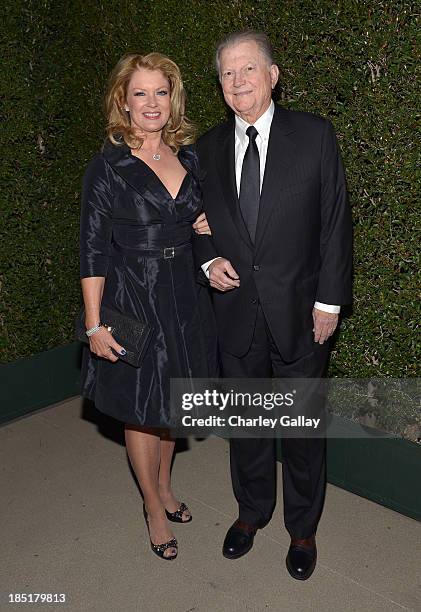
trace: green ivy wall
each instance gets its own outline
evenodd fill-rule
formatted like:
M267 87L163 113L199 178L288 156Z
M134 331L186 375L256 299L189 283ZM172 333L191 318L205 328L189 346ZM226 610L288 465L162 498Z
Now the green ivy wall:
M416 375L418 353L415 340L419 279L419 246L416 168L417 112L417 3L403 0L382 1L356 0L213 1L182 0L65 0L7 0L3 3L1 70L2 139L0 281L1 361L11 362L73 341L73 319L79 307L78 240L80 183L85 166L103 141L102 97L108 73L119 57L129 50L165 52L181 66L188 95L188 113L204 131L225 118L226 113L212 65L214 43L224 32L247 27L265 30L271 38L282 77L282 103L290 108L314 112L330 118L337 131L346 167L355 228L355 301L353 311L344 320L331 364L332 375L359 377L408 377Z

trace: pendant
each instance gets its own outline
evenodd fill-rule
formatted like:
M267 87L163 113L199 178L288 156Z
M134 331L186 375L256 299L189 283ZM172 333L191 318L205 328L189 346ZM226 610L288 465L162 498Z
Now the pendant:
M161 157L159 153L157 153L152 156L152 157L154 160L159 161Z

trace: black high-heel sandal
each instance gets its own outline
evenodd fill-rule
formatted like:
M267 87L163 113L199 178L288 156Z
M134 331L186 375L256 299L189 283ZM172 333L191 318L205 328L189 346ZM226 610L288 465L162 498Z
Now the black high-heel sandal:
M191 513L188 519L184 520L183 519L183 513L187 511L190 513L189 509L188 508L184 502L182 502L179 507L176 511L172 513L167 510L165 510L168 520L173 522L180 523L187 523L191 522L192 518Z
M173 560L177 557L178 553L178 544L176 538L172 538L172 539L164 543L160 544L155 544L151 541L149 527L148 515L146 511L145 506L143 506L143 512L147 526L148 530L151 548L154 553L161 558L165 560ZM175 548L177 551L174 555L169 556L165 556L165 551L169 548Z

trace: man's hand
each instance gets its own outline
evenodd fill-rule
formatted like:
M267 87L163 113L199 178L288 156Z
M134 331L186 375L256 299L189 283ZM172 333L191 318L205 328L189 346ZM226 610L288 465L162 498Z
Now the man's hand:
M193 228L197 234L203 234L212 235L211 232L210 228L207 221L206 215L205 213L201 213L192 225Z
M313 321L314 325L313 329L314 335L314 341L322 344L332 335L336 328L338 323L338 314L329 313L315 308L313 308Z
M211 263L208 269L209 273L210 286L223 292L236 288L240 286L240 280L238 275L228 260L219 256L216 260Z

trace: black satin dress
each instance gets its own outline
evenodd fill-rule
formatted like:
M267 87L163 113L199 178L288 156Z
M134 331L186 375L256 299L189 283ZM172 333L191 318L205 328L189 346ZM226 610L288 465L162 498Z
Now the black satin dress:
M191 240L193 231L191 225L201 211L201 195L196 154L191 146L183 147L177 156L187 172L175 200L154 172L141 160L133 156L126 145L116 146L107 141L102 153L95 156L90 163L84 177L81 214L80 265L81 278L99 276L106 277L102 303L132 318L149 322L154 328L152 339L140 369L120 361L114 363L97 357L85 346L82 361L82 395L92 400L100 411L129 424L162 428L170 422L170 377L205 377L216 374L216 331L207 288L197 284L192 254Z

